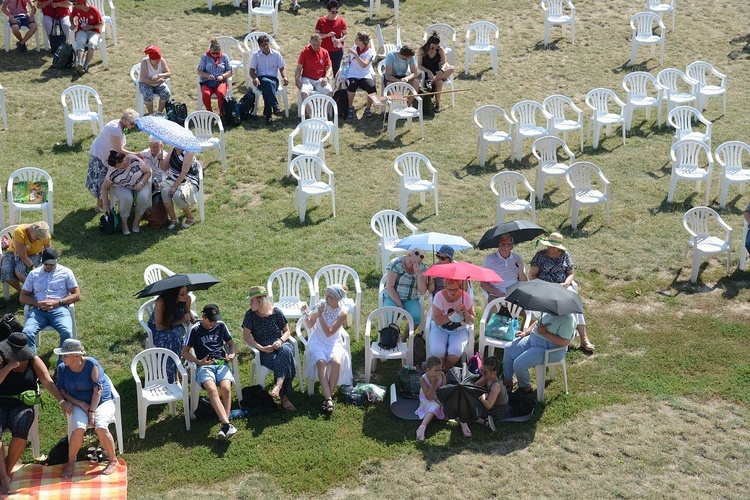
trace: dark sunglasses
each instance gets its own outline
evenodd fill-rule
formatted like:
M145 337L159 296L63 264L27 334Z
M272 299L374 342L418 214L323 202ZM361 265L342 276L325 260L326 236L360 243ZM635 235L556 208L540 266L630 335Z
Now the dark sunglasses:
M414 255L416 257L417 257L422 260L426 256L423 253L417 252L415 250Z
M436 254L436 257L441 261L446 260L450 260L450 257L438 254Z

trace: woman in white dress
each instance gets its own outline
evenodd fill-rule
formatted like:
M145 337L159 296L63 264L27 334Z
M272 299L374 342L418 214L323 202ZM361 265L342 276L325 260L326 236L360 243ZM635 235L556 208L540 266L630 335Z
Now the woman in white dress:
M346 290L343 286L335 284L326 288L325 295L325 300L319 303L315 312L308 314L306 304L301 307L306 316L304 320L307 327L312 329L307 346L306 352L305 373L306 378L318 377L324 394L323 411L330 413L334 408L332 394L337 385L352 385L352 372L350 355L345 348L342 334L346 334L343 325L346 319L346 308L341 305L346 296Z

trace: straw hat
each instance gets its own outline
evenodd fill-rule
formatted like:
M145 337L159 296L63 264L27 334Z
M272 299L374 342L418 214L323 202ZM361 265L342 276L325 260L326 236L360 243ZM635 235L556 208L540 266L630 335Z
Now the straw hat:
M249 300L253 298L264 296L268 295L265 287L261 286L254 286L250 288L248 297L246 298Z
M557 248L561 250L566 251L566 247L562 245L563 240L563 236L557 232L553 232L546 238L543 237L538 240L538 243L543 245L549 247Z

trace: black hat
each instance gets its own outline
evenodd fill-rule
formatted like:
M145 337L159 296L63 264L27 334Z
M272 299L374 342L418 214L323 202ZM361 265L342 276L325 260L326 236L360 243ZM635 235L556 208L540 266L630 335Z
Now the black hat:
M54 247L50 247L43 250L42 257L42 264L56 264L59 257L58 251Z
M218 321L223 319L219 309L215 304L208 304L203 308L202 312L206 317L210 321Z
M34 350L28 346L28 339L27 335L21 332L14 332L5 340L0 343L0 350L9 360L22 362L31 359L35 356Z

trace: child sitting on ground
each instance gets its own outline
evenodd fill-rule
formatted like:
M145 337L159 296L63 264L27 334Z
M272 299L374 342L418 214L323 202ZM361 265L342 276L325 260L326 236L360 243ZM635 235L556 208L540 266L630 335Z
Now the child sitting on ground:
M508 403L508 396L507 389L497 375L501 370L501 364L499 360L493 356L491 356L483 360L482 369L482 376L476 383L477 386L489 388L489 392L481 395L479 399L485 409L483 417L477 420L477 422L483 424L491 430L496 432L495 422L501 420L510 416L510 406Z
M422 421L416 432L416 439L421 442L424 441L426 427L434 417L441 419L445 419L444 415L442 403L437 399L436 394L437 389L445 384L446 380L445 374L442 370L442 363L439 357L433 355L427 359L425 367L426 371L420 379L420 391L419 395L420 405L414 413L423 420Z

